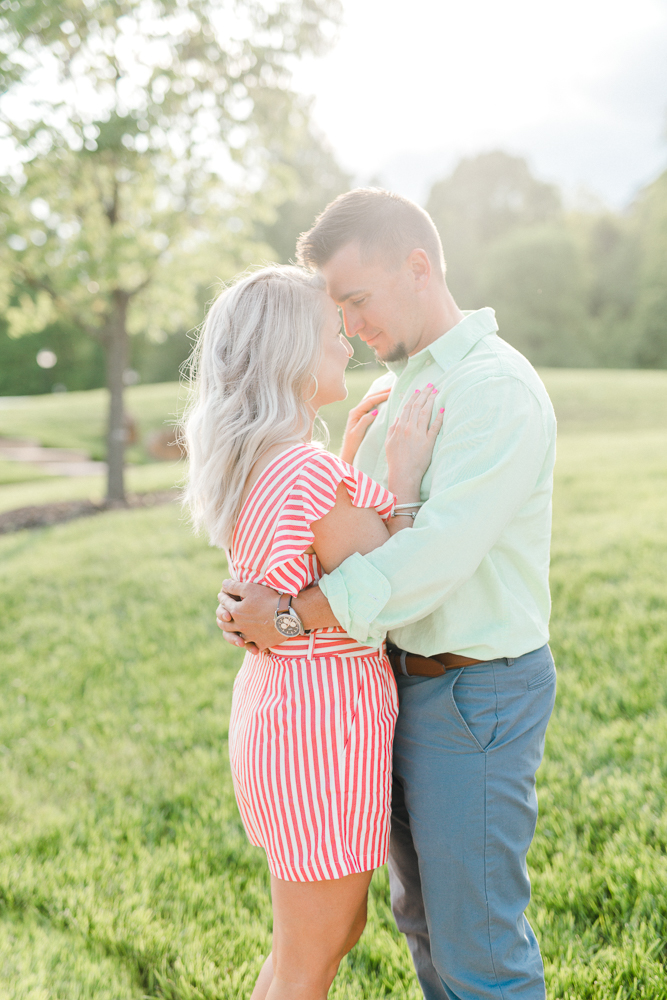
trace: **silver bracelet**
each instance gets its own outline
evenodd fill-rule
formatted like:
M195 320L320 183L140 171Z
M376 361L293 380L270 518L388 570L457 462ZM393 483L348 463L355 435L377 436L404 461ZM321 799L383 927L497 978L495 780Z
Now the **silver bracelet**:
M399 516L410 516L413 520L417 517L417 512L399 511L395 511L392 516L394 517Z
M414 502L412 503L396 504L393 510L399 510L407 508L420 507L424 505L424 502Z

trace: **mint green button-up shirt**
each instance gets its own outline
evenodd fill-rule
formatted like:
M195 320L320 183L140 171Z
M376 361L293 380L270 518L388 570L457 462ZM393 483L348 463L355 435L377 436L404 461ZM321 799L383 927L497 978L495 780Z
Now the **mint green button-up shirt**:
M382 484L388 485L384 438L405 398L430 382L439 390L437 405L445 407L444 423L421 487L422 506L412 527L399 533L367 555L353 554L319 584L340 624L360 642L379 647L386 633L397 646L424 655L450 651L482 660L519 656L547 643L550 606L548 579L551 524L551 502L556 435L555 414L542 381L526 359L498 336L494 311L488 307L471 313L439 339L378 379L372 388L392 387L390 396L367 433L355 459L356 466Z

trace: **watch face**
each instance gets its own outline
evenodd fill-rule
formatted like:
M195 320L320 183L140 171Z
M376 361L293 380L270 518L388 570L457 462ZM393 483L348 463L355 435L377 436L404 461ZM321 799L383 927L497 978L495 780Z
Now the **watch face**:
M300 624L298 620L287 613L278 616L275 621L276 627L281 634L286 637L292 637L300 634Z

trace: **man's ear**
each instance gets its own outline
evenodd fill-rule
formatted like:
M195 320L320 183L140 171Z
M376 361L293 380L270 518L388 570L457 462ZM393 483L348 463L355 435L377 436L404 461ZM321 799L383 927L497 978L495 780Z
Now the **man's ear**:
M423 291L428 285L431 277L432 269L430 260L427 253L423 249L417 248L410 253L407 259L407 263L412 273L416 291Z

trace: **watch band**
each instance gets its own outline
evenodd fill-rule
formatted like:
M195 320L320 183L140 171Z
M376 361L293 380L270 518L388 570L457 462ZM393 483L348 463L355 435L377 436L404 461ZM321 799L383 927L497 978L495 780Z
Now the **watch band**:
M298 635L303 635L310 634L311 630L304 629L302 621L296 609L292 607L292 601L295 595L288 595L280 592L274 618L274 623L277 631L285 638L292 638ZM287 606L281 610L281 601L284 596L288 596ZM281 627L281 619L288 627L285 632Z

